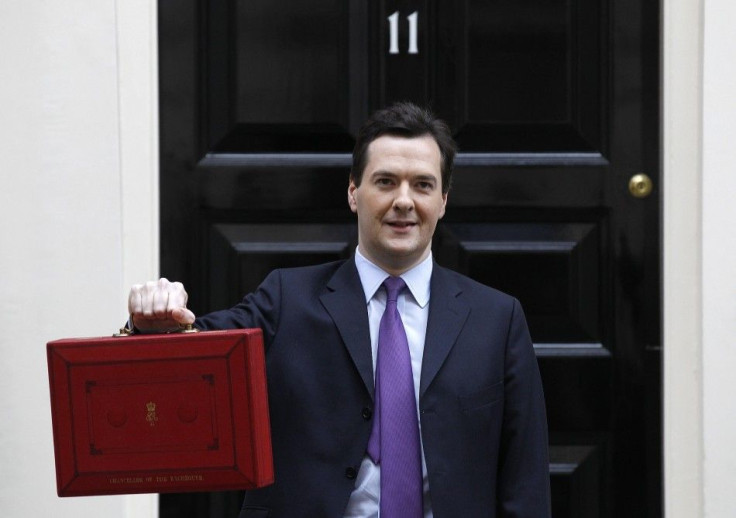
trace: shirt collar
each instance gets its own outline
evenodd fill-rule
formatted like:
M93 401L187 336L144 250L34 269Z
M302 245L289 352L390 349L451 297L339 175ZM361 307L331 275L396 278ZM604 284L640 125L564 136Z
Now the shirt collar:
M419 306L423 308L428 304L430 295L430 283L433 266L432 256L431 251L427 258L400 276L405 282L415 300ZM391 276L375 264L370 261L356 248L355 258L355 262L364 291L366 304L372 299L386 278Z

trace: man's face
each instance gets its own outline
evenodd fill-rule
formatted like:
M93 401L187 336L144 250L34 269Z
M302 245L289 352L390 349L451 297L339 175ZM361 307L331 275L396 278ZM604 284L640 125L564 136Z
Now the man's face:
M434 139L429 135L412 138L389 135L383 135L371 142L367 152L368 159L359 187L351 180L348 191L348 199L351 210L358 215L359 237L359 249L364 256L391 274L397 275L409 269L427 257L430 251L432 238L438 221L444 215L447 195L442 193L440 149Z

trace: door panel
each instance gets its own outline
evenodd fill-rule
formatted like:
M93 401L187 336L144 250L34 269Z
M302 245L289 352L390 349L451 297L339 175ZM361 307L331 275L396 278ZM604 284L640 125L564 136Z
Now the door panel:
M608 64L601 35L605 22L601 15L601 0L503 1L468 0L457 3L439 2L439 45L445 52L438 52L439 68L444 73L436 78L440 113L451 121L457 130L456 137L463 152L590 152L601 153L604 119L602 82L606 77ZM445 79L447 72L458 78L449 84Z
M569 345L590 344L600 345L602 336L599 319L600 302L598 265L600 257L599 232L596 223L559 223L537 222L515 223L456 223L446 222L439 231L434 249L438 262L463 273L483 283L514 295L522 301L531 333L537 343L552 343Z
M355 25L365 24L366 3L323 0L312 2L274 2L259 1L210 3L202 6L209 21L204 35L206 48L212 49L201 57L207 71L202 80L209 94L207 102L202 107L207 113L209 135L206 152L214 154L351 152L353 143L352 135L367 116L367 102L355 103L356 99L365 99L367 70L363 58L367 55L366 43L358 35L366 33Z
M161 181L162 273L187 285L192 309L199 314L235 303L273 268L317 263L351 256L357 242L355 220L346 203L350 154L357 130L370 112L393 101L407 99L430 106L450 124L460 147L447 214L437 229L433 249L437 261L519 298L525 308L544 383L550 429L553 517L661 517L659 265L658 3L639 0L528 0L400 1L324 0L301 2L174 0L160 3ZM161 517L236 516L241 495L236 493L162 495ZM629 176L644 171L655 180L655 194L645 199L632 198L627 189Z

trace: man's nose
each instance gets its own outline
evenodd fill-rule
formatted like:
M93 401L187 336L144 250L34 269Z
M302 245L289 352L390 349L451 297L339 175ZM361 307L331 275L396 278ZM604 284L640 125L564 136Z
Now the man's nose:
M408 183L404 182L399 185L394 200L393 208L396 210L409 211L413 210L414 202L411 189Z

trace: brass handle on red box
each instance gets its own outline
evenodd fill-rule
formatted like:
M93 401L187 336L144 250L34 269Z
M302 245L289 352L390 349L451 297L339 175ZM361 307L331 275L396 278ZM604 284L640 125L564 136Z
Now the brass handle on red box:
M186 333L195 333L199 332L199 329L195 328L193 324L191 323L187 323L189 324L180 325L180 330L175 332Z
M167 331L166 334L177 333L195 333L199 332L199 329L195 328L193 324L189 323L190 324L180 324L178 330ZM133 330L129 326L132 321L132 315L125 326L119 329L119 332L113 334L113 337L124 337L134 335Z

